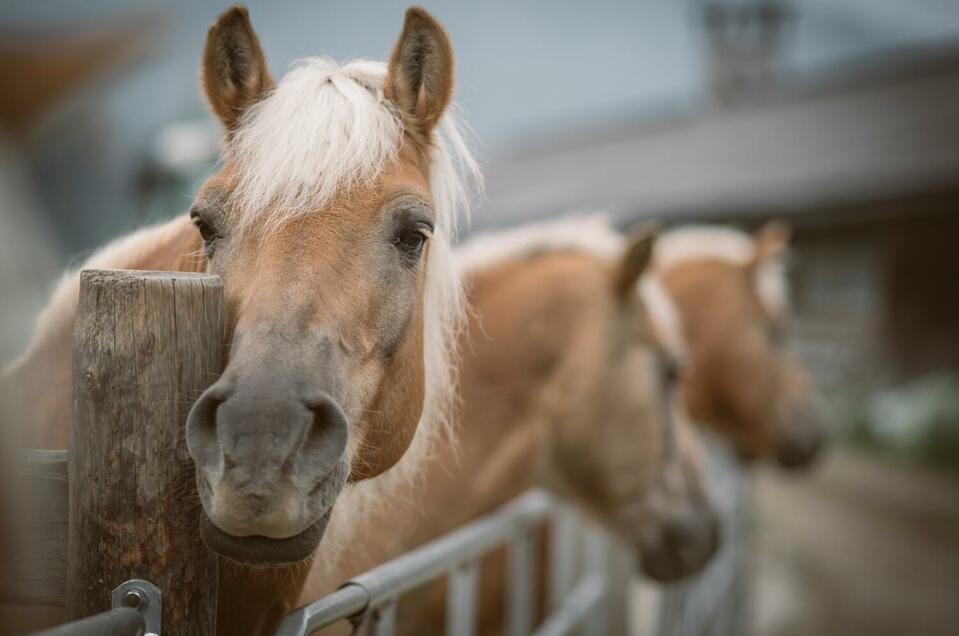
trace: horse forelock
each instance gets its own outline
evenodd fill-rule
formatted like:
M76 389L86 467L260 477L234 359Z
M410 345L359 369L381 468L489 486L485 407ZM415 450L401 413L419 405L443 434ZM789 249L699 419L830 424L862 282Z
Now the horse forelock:
M656 271L661 272L681 264L694 261L717 260L736 265L747 265L756 257L756 244L752 236L745 232L729 227L692 225L677 228L664 233L657 239L654 255L654 266ZM788 309L789 288L783 258L774 256L760 263L756 271L753 283L756 294L765 310L774 318L782 316Z
M386 73L383 63L360 60L341 65L327 58L308 58L295 63L275 89L245 113L237 129L227 143L223 156L235 166L237 178L231 201L236 223L242 228L276 226L295 217L321 209L342 189L374 182L389 161L397 156L403 129L401 118L384 96L382 88Z

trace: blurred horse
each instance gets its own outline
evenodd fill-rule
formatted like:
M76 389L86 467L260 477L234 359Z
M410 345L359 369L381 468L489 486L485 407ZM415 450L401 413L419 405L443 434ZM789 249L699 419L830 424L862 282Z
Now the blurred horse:
M676 395L676 363L652 324L651 312L670 312L669 300L653 280L636 287L651 257L654 238L646 231L626 241L604 223L589 220L531 226L479 238L457 250L466 274L471 312L468 332L462 337L460 371L462 400L457 440L430 460L417 487L409 495L416 506L352 537L367 546L369 568L487 513L535 485L544 487L576 504L634 549L644 571L657 580L674 580L701 569L718 546L718 522L701 480L700 450ZM433 633L443 622L444 582L404 596L398 610L404 633ZM485 633L501 627L504 556L499 553L484 560L482 619ZM320 592L309 583L305 601Z
M654 259L655 273L679 310L689 366L683 380L684 401L690 415L728 439L741 457L748 459L774 459L787 468L809 465L825 440L814 412L805 371L785 350L785 336L788 329L788 287L785 275L784 260L790 233L782 223L769 223L753 236L733 229L707 226L680 227L664 234L657 243Z
M466 204L468 181L479 174L447 110L453 87L452 49L444 29L422 9L410 9L388 64L358 60L341 66L323 57L299 61L280 83L274 83L245 8L235 7L223 13L208 31L201 73L207 100L226 131L222 166L202 186L189 214L121 239L93 256L83 267L213 272L224 280L229 360L220 379L197 399L185 427L186 445L196 465L202 536L208 547L223 556L218 627L222 634L266 633L298 597L313 553L324 539L317 561L336 560L349 545L344 539L365 509L390 498L444 434L455 381L450 356L464 315L461 284L449 250L457 208ZM6 379L24 399L23 416L31 428L35 447L64 448L70 416L71 346L79 280L75 272L65 277L39 321L36 337Z

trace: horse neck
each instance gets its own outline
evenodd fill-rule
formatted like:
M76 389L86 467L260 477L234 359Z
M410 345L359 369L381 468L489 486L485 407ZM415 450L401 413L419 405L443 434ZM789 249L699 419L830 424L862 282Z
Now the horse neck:
M72 338L79 293L80 269L65 275L55 290L50 301L39 317L34 335L25 354L11 365L0 381L11 389L10 394L14 396L46 395L45 400L31 400L15 406L19 421L23 423L21 443L27 446L41 448L65 448L68 440L72 381ZM143 230L117 240L92 255L80 268L156 269L171 271L202 271L206 266L206 257L198 257L202 249L202 242L186 215L172 221Z
M549 433L549 415L540 404L556 370L568 362L568 331L576 331L590 304L583 299L580 270L596 273L596 264L564 257L553 272L551 260L545 256L504 269L496 265L468 275L472 313L467 331L461 338L459 366L461 397L455 440L443 439L422 461L412 480L389 484L395 468L375 478L356 484L340 496L299 602L307 603L331 592L352 577L442 535L480 515L490 511L538 483L539 465ZM547 339L529 338L524 332L533 322L561 326ZM564 318L557 320L556 309Z
M293 565L274 568L253 568L221 559L220 564L217 616L217 633L223 636L238 634L265 635L272 634L283 616L296 607L311 565L307 560Z
M421 541L437 530L445 531L492 510L531 487L544 484L543 477L554 470L549 447L556 434L555 422L566 409L582 407L588 397L573 386L590 384L576 381L581 341L610 288L605 264L597 257L560 250L488 266L468 274L472 315L461 345L460 382L462 395L456 448L444 453L427 466L426 490L419 493L425 509L439 511L424 524Z

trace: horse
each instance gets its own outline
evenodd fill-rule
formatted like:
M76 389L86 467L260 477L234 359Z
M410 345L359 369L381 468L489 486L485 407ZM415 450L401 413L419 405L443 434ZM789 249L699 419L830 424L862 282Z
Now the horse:
M353 540L366 546L368 561L345 575L351 576L435 538L490 511L532 487L543 487L579 506L633 549L646 573L657 580L676 580L702 568L718 546L718 520L701 477L702 461L697 440L675 394L679 354L663 344L676 338L658 334L649 314L671 312L668 298L653 279L636 286L651 257L654 234L642 230L628 241L604 223L578 221L540 224L478 237L455 250L467 283L471 319L460 343L461 402L457 420L457 435L424 466L404 514L384 517L381 523L359 529ZM403 596L398 613L402 633L431 633L443 624L443 582ZM502 585L503 554L485 558L481 617L484 633L500 627ZM304 603L330 590L323 587L329 576L307 582Z
M753 234L718 226L684 226L665 232L657 243L653 261L653 271L677 307L689 364L681 385L685 404L690 415L729 441L739 456L747 460L770 459L789 469L810 465L824 443L824 435L816 417L807 376L802 366L787 353L785 345L789 319L788 288L784 265L790 234L787 225L772 221Z
M218 628L220 634L267 633L298 597L311 562L341 559L351 528L369 508L408 481L423 457L446 435L455 388L455 338L465 319L463 289L451 253L458 211L465 211L480 174L449 109L453 90L453 50L444 28L422 8L410 8L388 62L354 61L342 65L323 57L302 60L275 83L245 7L224 11L208 30L200 75L206 99L225 131L219 168L202 185L188 214L122 238L92 256L83 267L211 272L223 278L228 356L223 374L196 401L185 424L185 443L195 464L202 539L222 560ZM23 418L31 425L30 445L64 449L70 415L71 341L80 279L77 272L65 276L39 319L35 338L6 376L20 396L55 393L51 401L24 401Z

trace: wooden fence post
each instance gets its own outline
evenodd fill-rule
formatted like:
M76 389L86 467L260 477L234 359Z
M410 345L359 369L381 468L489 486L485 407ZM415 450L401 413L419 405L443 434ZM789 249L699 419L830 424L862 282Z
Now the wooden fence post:
M69 511L67 593L67 619L74 620L110 608L110 591L128 578L148 579L162 592L162 626L164 634L212 634L215 630L217 583L217 558L205 548L198 534L199 505L194 482L194 466L185 449L185 421L192 402L219 376L223 363L222 283L218 277L198 274L120 270L89 270L82 272L79 304L75 327L73 365L73 402L68 466L69 480Z

